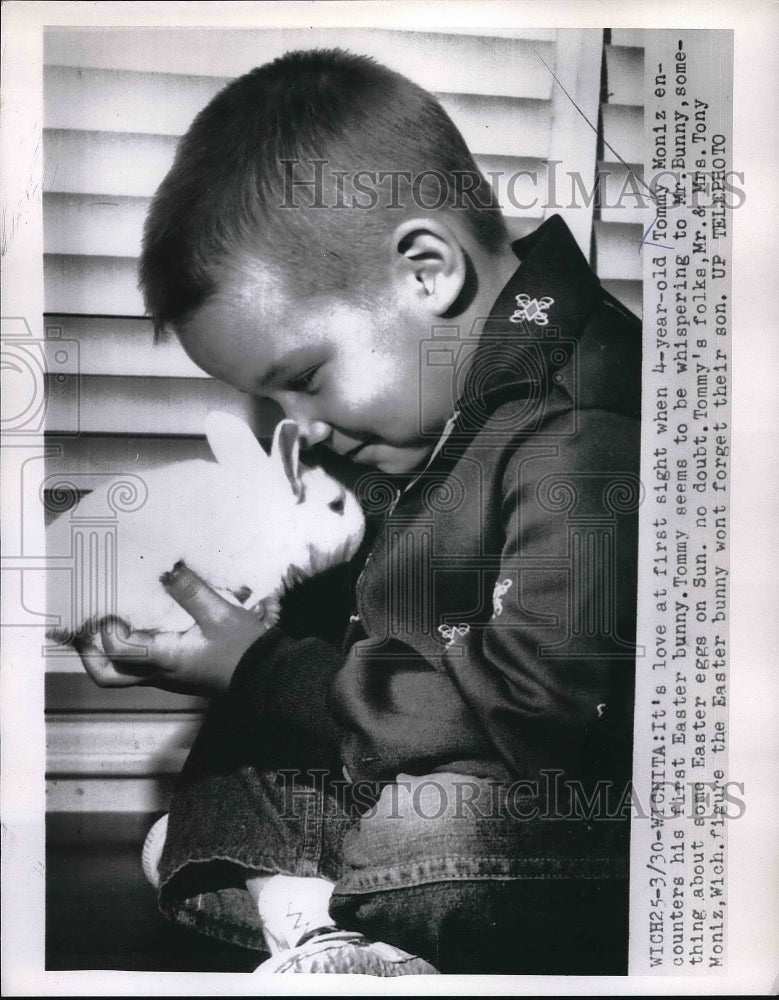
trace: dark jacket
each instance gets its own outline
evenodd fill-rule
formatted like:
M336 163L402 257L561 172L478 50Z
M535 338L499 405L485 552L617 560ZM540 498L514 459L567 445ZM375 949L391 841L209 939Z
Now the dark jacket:
M629 779L632 739L639 463L641 331L639 321L602 289L560 217L553 217L513 247L522 263L497 300L480 339L435 337L425 347L427 361L451 379L455 415L424 472L392 479L375 472L364 474L355 487L375 529L371 548L356 586L352 619L341 643L294 637L275 627L249 650L238 667L229 695L246 713L272 716L336 749L351 779L391 779L399 772L422 774L442 770L536 780L543 770L560 770L569 779ZM459 377L465 356L473 354L466 378Z

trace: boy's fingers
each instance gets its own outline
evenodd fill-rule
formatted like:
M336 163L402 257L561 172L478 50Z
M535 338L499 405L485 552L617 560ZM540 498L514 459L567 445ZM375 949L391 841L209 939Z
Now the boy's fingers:
M149 660L153 660L153 652L152 648L154 637L143 631L132 631L126 622L118 618L106 618L100 622L100 633L102 645L106 655L120 672L144 677L150 670ZM121 661L121 665L117 661Z
M60 645L74 647L75 634L69 630L61 628L48 628L45 633L46 638Z
M77 633L69 633L70 637L69 643L76 651L86 672L99 687L116 687L125 686L137 683L135 676L120 674L100 643L103 641L102 633L98 641L95 634L85 631Z
M236 608L213 590L198 576L182 562L177 562L170 572L164 573L159 579L166 591L183 609L187 611L202 629L208 626L223 623L235 614Z

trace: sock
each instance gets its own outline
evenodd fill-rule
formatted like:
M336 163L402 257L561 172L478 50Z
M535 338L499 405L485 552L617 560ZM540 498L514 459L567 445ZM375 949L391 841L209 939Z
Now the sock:
M334 887L333 883L323 878L275 875L247 880L247 887L257 903L258 911L265 939L271 954L294 947L308 934L317 929L336 928L328 911L329 901Z

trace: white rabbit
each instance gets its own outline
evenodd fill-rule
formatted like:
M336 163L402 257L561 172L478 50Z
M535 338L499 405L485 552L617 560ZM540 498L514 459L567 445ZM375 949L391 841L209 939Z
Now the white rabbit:
M117 476L102 484L47 527L48 612L61 618L58 631L77 632L107 615L118 615L135 628L180 631L192 626L192 619L164 590L158 578L180 560L231 602L251 609L261 602L272 618L278 615L278 599L289 584L352 558L363 538L365 518L354 496L320 468L307 469L299 465L299 430L293 421L281 421L276 428L270 457L266 454L248 426L237 417L213 411L206 419L207 439L218 462L199 460L178 462L138 476Z

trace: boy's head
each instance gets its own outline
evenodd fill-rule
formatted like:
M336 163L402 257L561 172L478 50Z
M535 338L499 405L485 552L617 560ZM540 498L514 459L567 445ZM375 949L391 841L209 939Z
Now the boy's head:
M436 317L465 317L483 289L483 264L506 255L508 237L497 202L454 125L430 93L369 59L337 50L291 53L232 82L199 114L179 145L174 164L156 195L147 218L140 269L141 285L156 328L173 327L194 360L214 375L248 392L277 398L290 417L323 426L318 436L340 453L354 452L362 442L380 439L400 453L388 455L364 448L358 459L396 472L415 467L430 446L410 425L418 424L419 344ZM351 386L351 396L328 410L323 391L301 377L314 367ZM441 400L441 426L451 411L451 393ZM327 339L325 369L315 346Z

